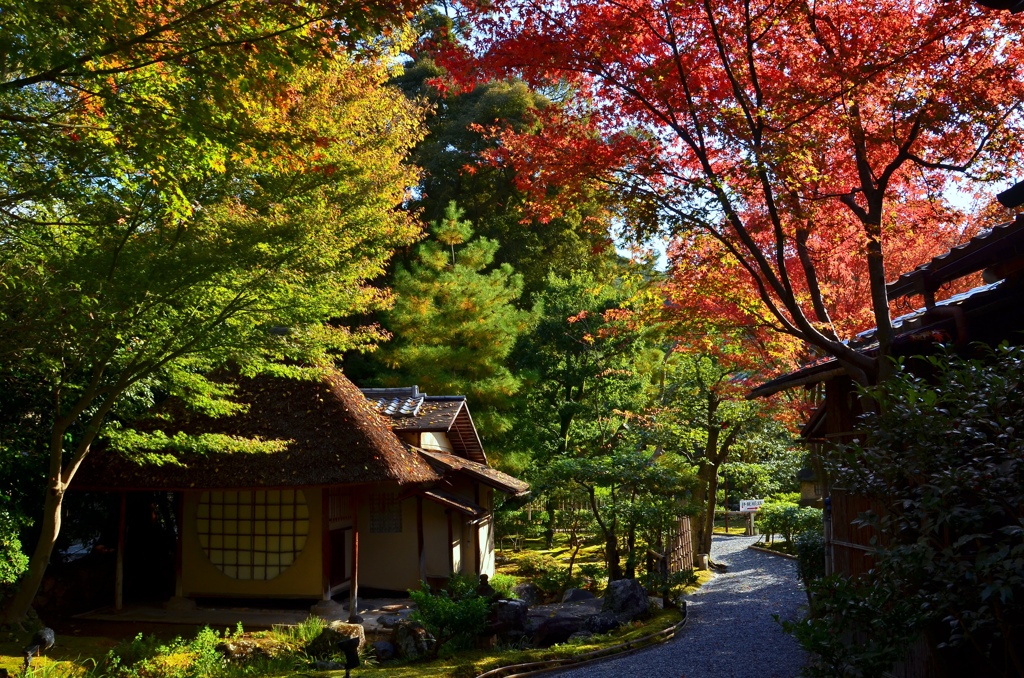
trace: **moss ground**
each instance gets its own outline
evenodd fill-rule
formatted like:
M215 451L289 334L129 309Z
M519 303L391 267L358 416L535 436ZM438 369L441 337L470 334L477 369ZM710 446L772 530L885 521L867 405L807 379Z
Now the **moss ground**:
M42 657L35 658L32 664L34 674L41 676L67 676L83 674L103 658L110 649L116 645L119 639L109 637L88 635L68 636L62 634L57 637L57 644ZM30 634L18 634L4 633L0 638L0 668L6 669L11 676L21 675L23 664L22 650L30 639Z

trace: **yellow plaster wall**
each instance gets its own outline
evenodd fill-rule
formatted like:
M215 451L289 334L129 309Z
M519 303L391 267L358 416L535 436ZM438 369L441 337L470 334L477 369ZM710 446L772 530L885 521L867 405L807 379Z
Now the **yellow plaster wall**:
M419 587L419 572L416 503L415 497L401 502L402 520L402 531L397 533L372 534L369 529L370 523L369 511L361 507L359 515L359 586L396 590L404 590ZM424 512L426 512L428 502L424 501Z
M272 580L241 580L228 577L209 561L199 541L196 529L196 511L202 491L187 491L184 498L182 541L182 595L189 597L282 597L321 598L322 572L322 517L321 490L317 488L302 488L309 508L309 531L304 547L290 567Z
M424 538L425 546L425 564L426 574L430 577L447 577L449 573L449 563L447 551L447 517L442 507L432 501L424 500L423 505Z

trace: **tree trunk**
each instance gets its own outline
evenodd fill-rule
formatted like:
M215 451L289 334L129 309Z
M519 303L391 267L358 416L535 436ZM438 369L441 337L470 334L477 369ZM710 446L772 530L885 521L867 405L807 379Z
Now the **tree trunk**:
M605 552L606 559L608 566L608 572L609 582L623 579L623 574L620 563L620 555L617 540L617 536L613 531L606 535Z
M549 496L545 503L545 510L547 514L547 519L545 525L545 532L544 532L546 547L549 550L553 548L553 542L555 531L555 505L553 499Z
M876 324L876 337L879 343L877 369L877 383L884 383L893 372L890 360L893 333L889 314L884 257L882 248L880 223L865 224L867 239L867 257L872 303Z
M636 579L636 525L631 525L627 533L627 557L625 575L626 579Z
M0 616L0 623L7 625L21 622L25 619L44 577L60 529L62 503L64 492L59 476L55 479L51 477L51 488L47 491L44 507L42 528L27 571L20 581L17 591Z
M718 466L707 465L707 491L706 510L702 522L700 553L706 553L710 556L716 504L717 500L718 474Z

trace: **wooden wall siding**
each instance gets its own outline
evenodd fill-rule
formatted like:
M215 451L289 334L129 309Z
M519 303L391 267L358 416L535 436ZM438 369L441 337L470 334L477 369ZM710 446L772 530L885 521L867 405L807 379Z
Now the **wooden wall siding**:
M925 637L922 635L909 647L903 659L896 663L888 673L888 678L933 678L939 674L932 652Z
M692 537L689 516L684 516L679 518L677 523L669 533L667 554L668 558L668 570L670 574L685 570L693 569L693 558Z
M856 578L867 572L874 564L873 552L875 548L871 541L877 534L873 528L860 526L852 524L860 514L873 508L871 500L866 497L851 494L840 488L833 487L831 493L832 513L830 543L833 572Z

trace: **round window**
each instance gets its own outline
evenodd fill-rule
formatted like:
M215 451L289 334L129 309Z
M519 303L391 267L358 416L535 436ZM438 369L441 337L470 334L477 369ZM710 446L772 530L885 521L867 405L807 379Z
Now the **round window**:
M201 545L209 561L228 577L245 580L270 580L278 576L292 564L304 548L309 529L309 512L304 493L300 490L263 490L257 491L208 491L201 495L197 511L196 531Z

